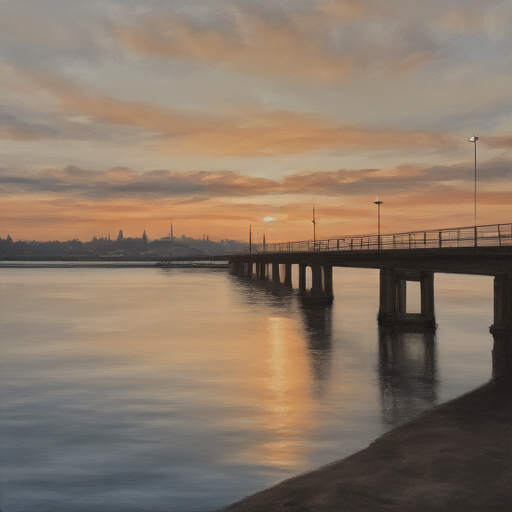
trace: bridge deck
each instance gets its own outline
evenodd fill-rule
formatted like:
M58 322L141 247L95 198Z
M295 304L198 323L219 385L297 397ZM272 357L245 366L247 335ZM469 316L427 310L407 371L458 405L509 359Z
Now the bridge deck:
M288 264L300 264L311 265L315 264L345 267L371 268L378 269L390 267L411 270L482 275L512 274L512 247L486 247L482 248L415 249L411 249L352 251L265 253L229 255L229 261L258 262Z

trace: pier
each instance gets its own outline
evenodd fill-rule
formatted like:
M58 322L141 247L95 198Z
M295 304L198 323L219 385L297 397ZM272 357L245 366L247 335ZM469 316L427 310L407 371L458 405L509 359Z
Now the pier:
M451 273L494 276L494 321L489 330L494 336L493 361L493 382L512 390L512 223L459 228L379 235L367 235L319 240L256 245L254 251L228 256L231 273L250 279L267 280L292 288L292 265L298 265L298 294L305 303L329 304L334 300L333 278L333 267L351 267L380 269L378 322L382 327L395 328L401 327L435 329L435 273ZM420 282L421 310L418 314L407 312L406 281ZM309 267L311 287L307 287L306 274Z

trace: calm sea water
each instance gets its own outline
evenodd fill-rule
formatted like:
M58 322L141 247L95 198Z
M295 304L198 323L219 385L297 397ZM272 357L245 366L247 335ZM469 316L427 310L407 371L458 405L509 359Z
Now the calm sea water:
M334 269L335 300L331 308L304 309L292 291L237 278L224 271L142 268L0 269L0 430L1 512L116 512L211 511L284 479L344 457L364 447L382 433L434 405L461 394L489 379L491 370L492 278L435 274L437 328L435 336L419 333L384 334L377 329L378 270ZM411 310L418 307L418 290L410 289Z

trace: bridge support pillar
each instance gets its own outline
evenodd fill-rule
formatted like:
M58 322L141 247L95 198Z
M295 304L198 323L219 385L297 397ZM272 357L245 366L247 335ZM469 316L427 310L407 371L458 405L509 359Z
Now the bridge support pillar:
M280 267L279 263L272 262L272 281L280 283Z
M302 264L299 264L299 291L301 292L305 292L306 290L306 265Z
M402 271L392 268L385 268L380 270L380 305L378 317L379 324L390 326L413 326L431 328L435 328L434 301L434 285L433 272L407 271ZM406 281L419 281L421 290L421 313L407 313L407 292Z
M305 267L304 270L304 288L300 288L302 301L307 303L316 304L330 304L333 299L332 274L332 266L323 266L319 264L311 264L312 276L312 287L310 292L307 291L305 285Z
M499 386L509 391L512 391L512 274L495 275L494 282L494 322L490 329L494 339L494 344L492 354L492 373L494 382Z
M259 275L259 279L263 280L267 280L268 278L268 272L267 263L263 262L259 262L258 265L260 269Z
M421 316L431 322L434 327L435 325L434 294L434 283L433 272L421 272L420 279L421 307Z
M323 267L324 286L324 294L330 297L333 297L333 267L329 265L327 265Z
M247 265L246 271L246 275L248 278L252 278L253 274L253 262L249 262L245 265Z
M292 285L292 264L288 263L286 263L285 266L285 275L284 284L291 287Z
M311 292L317 294L322 293L323 289L322 276L322 266L318 264L311 265L312 275L312 287Z
M233 274L242 276L246 273L244 273L244 268L245 264L242 262L236 261L232 264L231 269L231 271Z

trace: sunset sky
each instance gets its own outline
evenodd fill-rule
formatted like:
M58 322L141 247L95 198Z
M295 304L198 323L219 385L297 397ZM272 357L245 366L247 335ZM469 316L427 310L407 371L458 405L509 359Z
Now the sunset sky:
M0 5L0 238L49 240L90 239L123 229L125 236L141 236L144 228L151 239L166 236L172 221L175 236L247 239L250 223L256 242L265 233L268 242L312 238L311 209L316 204L318 238L375 232L377 227L376 197L382 199L382 231L388 232L473 225L474 147L467 138L478 135L478 225L512 221L512 0L348 0L190 0L1 0Z

